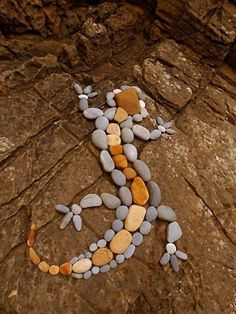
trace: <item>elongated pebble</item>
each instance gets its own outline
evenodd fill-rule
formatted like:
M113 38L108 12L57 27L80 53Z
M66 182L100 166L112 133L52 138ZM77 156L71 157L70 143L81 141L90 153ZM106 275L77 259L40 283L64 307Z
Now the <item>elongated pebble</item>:
M57 275L59 273L59 269L60 270L58 265L51 265L49 268L49 273L52 275Z
M178 250L175 252L175 254L179 259L183 260L187 260L188 258L187 254Z
M159 131L160 129L161 133L165 133L166 129L163 127L165 126L159 125L158 128Z
M110 98L108 99L107 100L107 105L111 107L116 107L116 103L114 99Z
M149 140L150 138L150 133L148 129L140 125L136 125L138 124L134 125L132 129L134 134L135 134L135 136L143 140Z
M70 260L70 264L72 264L72 265L78 261L80 259L76 256L74 257Z
M91 271L93 275L97 275L99 273L100 269L98 266L93 266L91 270Z
M84 254L81 254L78 256L78 260L84 259L85 257L85 255Z
M112 158L107 150L102 150L100 154L100 160L102 164L103 168L106 172L112 172L110 171L114 170L115 166L114 162Z
M176 252L176 248L175 244L171 243L167 243L166 248L167 253L172 254L174 254Z
M137 122L141 122L143 120L143 116L140 114L135 114L133 117L133 121Z
M114 236L110 243L110 249L113 253L117 254L121 254L125 252L129 246L132 241L132 237L131 233L124 229L122 229Z
M73 217L73 221L75 228L77 231L81 231L82 227L82 220L80 216L81 215L74 215Z
M104 113L104 116L110 121L112 121L114 117L116 112L116 108L111 108L107 109Z
M132 194L129 188L125 186L122 186L119 190L119 197L123 205L128 206L130 206L132 203Z
M104 248L107 244L107 241L105 239L101 239L97 242L97 246L100 248Z
M106 133L102 130L99 129L95 130L92 134L92 141L94 145L98 148L102 150L105 149L103 150L107 149L108 145Z
M109 271L110 269L110 265L108 264L106 265L104 265L100 267L100 271L101 273L105 273Z
M165 254L161 257L160 262L160 264L163 266L167 264L168 264L168 263L170 260L170 254L168 253L163 253Z
M150 181L147 183L147 187L149 192L149 203L151 206L158 207L161 201L161 192L159 187L154 181Z
M69 212L71 210L69 208L61 204L59 204L55 206L55 209L59 212L65 214Z
M128 160L128 161L133 162L137 159L138 153L136 147L132 144L125 144L123 147L123 151Z
M132 244L134 244L136 246L140 246L142 244L143 240L143 235L139 232L137 232L133 234L132 240Z
M149 114L146 108L141 108L141 115L144 119L145 118L149 116Z
M122 220L123 220L127 217L128 213L128 207L123 205L121 206L119 206L116 210L116 218Z
M182 235L182 231L178 223L176 222L171 222L167 227L167 241L171 243L172 243L178 240Z
M159 205L161 206L158 206L157 211L157 215L159 219L172 222L176 220L176 215L175 211L171 208L167 206L163 205Z
M141 178L146 182L151 180L151 175L150 170L146 163L144 161L137 159L139 160L135 160L133 164L134 168Z
M103 111L97 108L90 108L86 109L83 113L83 115L88 119L97 119L99 117L103 116Z
M89 194L85 196L81 199L80 204L80 205L82 208L97 207L102 205L102 199L96 194Z
M88 251L88 252L85 253L85 258L91 259L90 258L92 257L92 253Z
M179 263L177 257L175 255L171 255L170 259L170 263L172 267L172 269L176 272L180 271L179 270Z
M88 109L89 108L88 104L88 100L84 98L83 98L79 100L79 108L81 112L82 110L82 112Z
M104 130L104 132L107 128L109 124L109 120L106 117L102 116L100 117L98 117L95 122L95 127L98 129Z
M147 221L143 221L140 227L140 233L144 235L147 235L151 230L151 225L152 227L151 223Z
M96 243L92 243L91 245L90 243L89 250L92 252L96 251L98 247Z
M150 135L150 139L155 140L161 136L161 131L157 129L156 129L152 131L151 131Z
M124 174L119 170L116 169L111 172L111 176L115 184L119 186L124 186L126 183L126 178Z
M155 220L156 220L157 216L157 210L154 206L150 206L149 208L148 206L146 213L146 217L145 217L147 221L152 222Z
M76 273L72 272L71 277L75 279L82 279L83 278L83 274L79 273Z
M125 84L121 85L120 89L122 90L126 90L130 88L130 86Z
M83 89L82 88L79 84L75 83L74 84L74 88L77 94L82 94L83 93Z
M101 196L103 202L106 207L110 209L115 209L121 205L121 203L120 199L112 194L108 193L102 193Z
M93 93L89 93L88 96L89 98L93 98L93 97L97 96L98 93L96 92L91 92Z
M130 244L130 245L126 251L124 252L124 256L127 260L128 259L132 257L134 253L136 248L134 244Z
M73 213L71 212L69 212L66 214L65 215L61 222L60 227L61 230L65 229L66 227L70 222L73 216Z
M92 267L92 263L90 259L86 258L85 258L83 259L82 259L75 263L72 268L73 268L73 271L77 273L83 273L87 271Z
M116 232L120 231L123 227L123 223L122 220L116 219L112 222L112 229Z
M120 124L120 127L123 128L127 128L132 129L133 125L133 121L132 123L133 120L131 116L128 116L128 118Z
M108 242L110 242L115 235L115 234L114 230L110 229L108 229L104 234L104 239Z
M129 207L129 211L125 221L125 229L132 232L137 230L139 228L143 221L146 211L145 207L140 206L136 205L133 205Z
M118 254L116 257L116 262L119 264L123 263L125 259L124 255L122 254Z
M106 94L106 98L109 99L113 99L115 95L113 92L109 92Z
M163 119L159 116L160 117L156 117L158 118L156 119L158 124L161 125L165 124L164 123Z
M85 94L90 94L92 91L92 87L93 86L89 85L85 87L83 91Z
M114 89L113 92L115 94L119 93L123 90L119 89Z
M92 273L90 270L88 271L83 274L83 278L86 280L87 280L91 277Z
M113 269L117 267L117 262L114 260L112 260L109 264L111 269Z
M163 124L163 126L167 129L171 128L173 124L173 123L174 122L170 121Z
M174 129L169 129L171 128L167 129L166 128L166 133L171 135L176 133Z
M121 132L121 136L123 143L132 143L134 140L134 135L132 130L128 128L124 128L126 127L122 128Z
M141 99L139 100L140 108L145 108L145 102Z
M71 207L72 212L76 215L80 215L82 211L82 208L77 204L73 204Z

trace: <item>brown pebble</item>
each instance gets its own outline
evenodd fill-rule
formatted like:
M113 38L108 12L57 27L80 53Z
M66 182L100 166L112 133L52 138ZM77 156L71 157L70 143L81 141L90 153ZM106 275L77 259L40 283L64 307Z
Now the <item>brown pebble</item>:
M115 97L116 102L118 107L120 107L124 109L128 114L132 115L136 114L140 112L140 105L136 89L132 88L130 88L126 90L116 94Z
M121 154L119 154L115 156L114 155L113 160L115 164L118 169L123 169L127 167L128 167L128 162L126 156Z
M113 258L113 253L107 248L100 248L94 252L92 258L92 263L97 266L102 266L109 263Z
M132 168L128 167L124 169L123 172L127 180L131 180L135 178L137 175L136 171Z
M132 236L130 232L124 229L122 229L114 236L110 243L110 248L113 253L117 254L121 254L125 252L129 246L132 240Z
M29 249L29 257L33 264L38 265L40 263L40 259L38 255L35 250L31 247Z
M145 205L147 202L149 198L149 193L147 188L144 182L139 176L135 177L130 187L131 189L133 200L137 205Z
M120 145L115 145L110 147L109 150L112 156L119 155L117 154L122 154L123 152L123 150L122 145L118 144Z
M49 269L49 267L48 263L47 263L44 261L43 261L39 263L38 266L38 267L40 270L41 271L45 273L47 273Z
M120 128L118 124L116 123L110 123L108 126L106 132L107 130L107 133L112 135L116 135L120 136Z
M72 272L72 265L68 262L65 263L61 265L60 266L60 273L63 275L69 276Z
M116 112L115 117L114 115L114 120L119 123L121 123L127 119L128 118L128 114L123 108L119 107Z
M57 275L59 273L59 269L60 270L58 265L51 265L49 268L49 273L52 275Z

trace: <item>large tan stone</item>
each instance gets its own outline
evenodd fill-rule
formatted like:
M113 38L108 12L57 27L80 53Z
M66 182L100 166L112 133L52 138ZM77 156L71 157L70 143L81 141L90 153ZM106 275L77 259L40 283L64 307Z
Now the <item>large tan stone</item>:
M112 259L113 257L113 253L107 248L100 248L94 252L92 258L92 263L97 266L102 266L109 263Z
M90 259L86 258L84 258L80 260L74 264L72 268L74 272L79 273L83 273L87 271L92 267L92 263Z
M146 211L145 207L140 206L136 205L131 205L133 206L130 206L128 214L125 220L125 229L131 232L132 232L138 229L143 221L146 213Z
M129 246L132 240L132 236L130 232L124 229L122 229L117 233L111 241L110 244L110 248L113 253L117 254L121 254L125 252Z

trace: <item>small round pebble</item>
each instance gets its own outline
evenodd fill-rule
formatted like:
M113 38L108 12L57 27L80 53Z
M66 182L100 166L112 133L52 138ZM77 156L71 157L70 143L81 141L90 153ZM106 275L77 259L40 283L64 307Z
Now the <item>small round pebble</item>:
M175 244L171 243L169 243L166 245L166 249L167 253L172 254L174 254L176 252L176 248Z
M123 223L122 220L117 219L113 221L112 225L112 229L116 232L120 231L123 227Z
M110 242L115 235L115 234L114 230L110 229L108 229L104 234L104 239L108 242Z
M111 107L116 107L116 103L114 99L110 98L108 99L107 100L107 105Z
M90 258L92 257L92 253L90 252L86 252L85 254L85 258L91 259Z
M123 220L127 217L128 213L128 207L123 205L121 206L119 206L116 210L116 218L122 220Z
M148 206L146 213L146 217L145 217L148 222L154 222L152 221L156 220L157 216L157 210L154 206L150 206L149 208Z
M159 117L156 119L158 124L161 125L165 124L164 123L163 119L160 117Z
M83 274L83 278L86 280L87 280L91 277L92 273L90 270L88 271Z
M167 264L168 264L168 263L170 260L170 254L168 253L164 253L164 254L160 260L160 264L163 266Z
M113 92L109 92L106 94L106 98L109 99L113 99L115 95Z
M103 202L106 207L110 209L115 209L121 205L121 202L119 198L112 194L108 193L102 193L101 196Z
M117 262L114 260L113 260L109 263L110 267L111 268L113 269L117 267Z
M143 120L143 116L140 114L136 114L133 116L133 120L136 122L141 122Z
M77 279L82 279L83 278L83 274L79 273L77 273L73 272L71 275L72 278Z
M139 99L143 101L145 101L146 97L146 95L144 93L140 92L138 94Z
M123 128L121 131L121 137L123 142L126 143L132 143L134 140L134 135L131 129L127 128Z
M111 108L107 109L104 113L104 116L110 121L112 121L114 117L116 112L116 108Z
M92 252L96 251L98 247L96 243L92 243L91 245L90 243L89 250Z
M140 227L140 233L144 235L147 235L151 230L151 223L147 221L143 221Z
M158 128L162 133L165 133L166 130L165 127L164 127L161 125L159 125Z
M102 116L103 117L98 117L95 122L95 126L97 129L101 129L105 131L107 128L109 124L109 120L106 117Z
M82 112L88 109L89 108L88 104L88 100L84 98L80 99L79 104L79 108L81 112L82 110Z
M116 257L116 262L119 264L123 263L125 259L124 255L122 254L118 254Z
M146 108L141 108L141 115L144 119L145 118L149 116L149 114Z
M128 118L120 124L120 127L123 128L127 128L132 129L133 125L133 118L130 116L128 116Z
M78 256L78 260L84 259L85 257L85 255L84 254L81 254Z
M161 131L157 129L156 129L152 131L151 131L150 135L150 139L155 140L161 136Z
M111 176L115 184L119 186L124 186L126 183L126 178L124 174L119 170L116 169L111 172Z
M107 244L107 241L104 239L102 239L97 242L97 246L100 248L104 248Z
M55 209L59 212L64 214L69 213L70 209L67 207L61 204L59 204L55 206Z
M123 205L128 206L130 206L132 203L132 195L130 189L127 187L122 186L119 190L119 197Z
M143 235L139 232L137 232L133 234L132 243L133 244L136 246L140 246L142 244L143 240Z
M68 212L64 217L61 222L60 227L61 230L65 229L66 227L70 222L73 216L73 213L72 212Z
M130 245L126 251L124 252L124 256L127 260L128 259L132 257L134 253L136 248L134 244L130 244Z
M182 260L187 260L188 258L187 254L178 250L178 251L175 252L175 255Z
M80 215L82 211L82 208L77 204L73 204L71 207L72 212L76 215Z
M100 269L98 266L93 266L91 270L92 274L97 275L99 273Z
M85 94L90 94L92 91L92 87L93 86L89 85L85 87L83 91Z
M110 269L110 265L106 264L108 265L104 265L100 267L100 271L101 273L105 273L109 271Z

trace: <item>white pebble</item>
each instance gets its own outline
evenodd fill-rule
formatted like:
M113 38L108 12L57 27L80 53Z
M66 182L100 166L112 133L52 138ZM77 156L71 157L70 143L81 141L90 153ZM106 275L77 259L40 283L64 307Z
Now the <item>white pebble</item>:
M143 100L139 100L139 103L141 108L145 108L145 102Z
M83 94L82 94L77 97L80 99L84 99L82 98L87 99L88 99L88 96Z
M166 130L164 126L160 125L159 124L158 129L163 133L165 133Z
M175 244L171 243L168 243L166 246L167 253L172 254L174 254L176 252L176 248Z
M114 89L113 92L115 94L122 92L122 90L120 89Z

